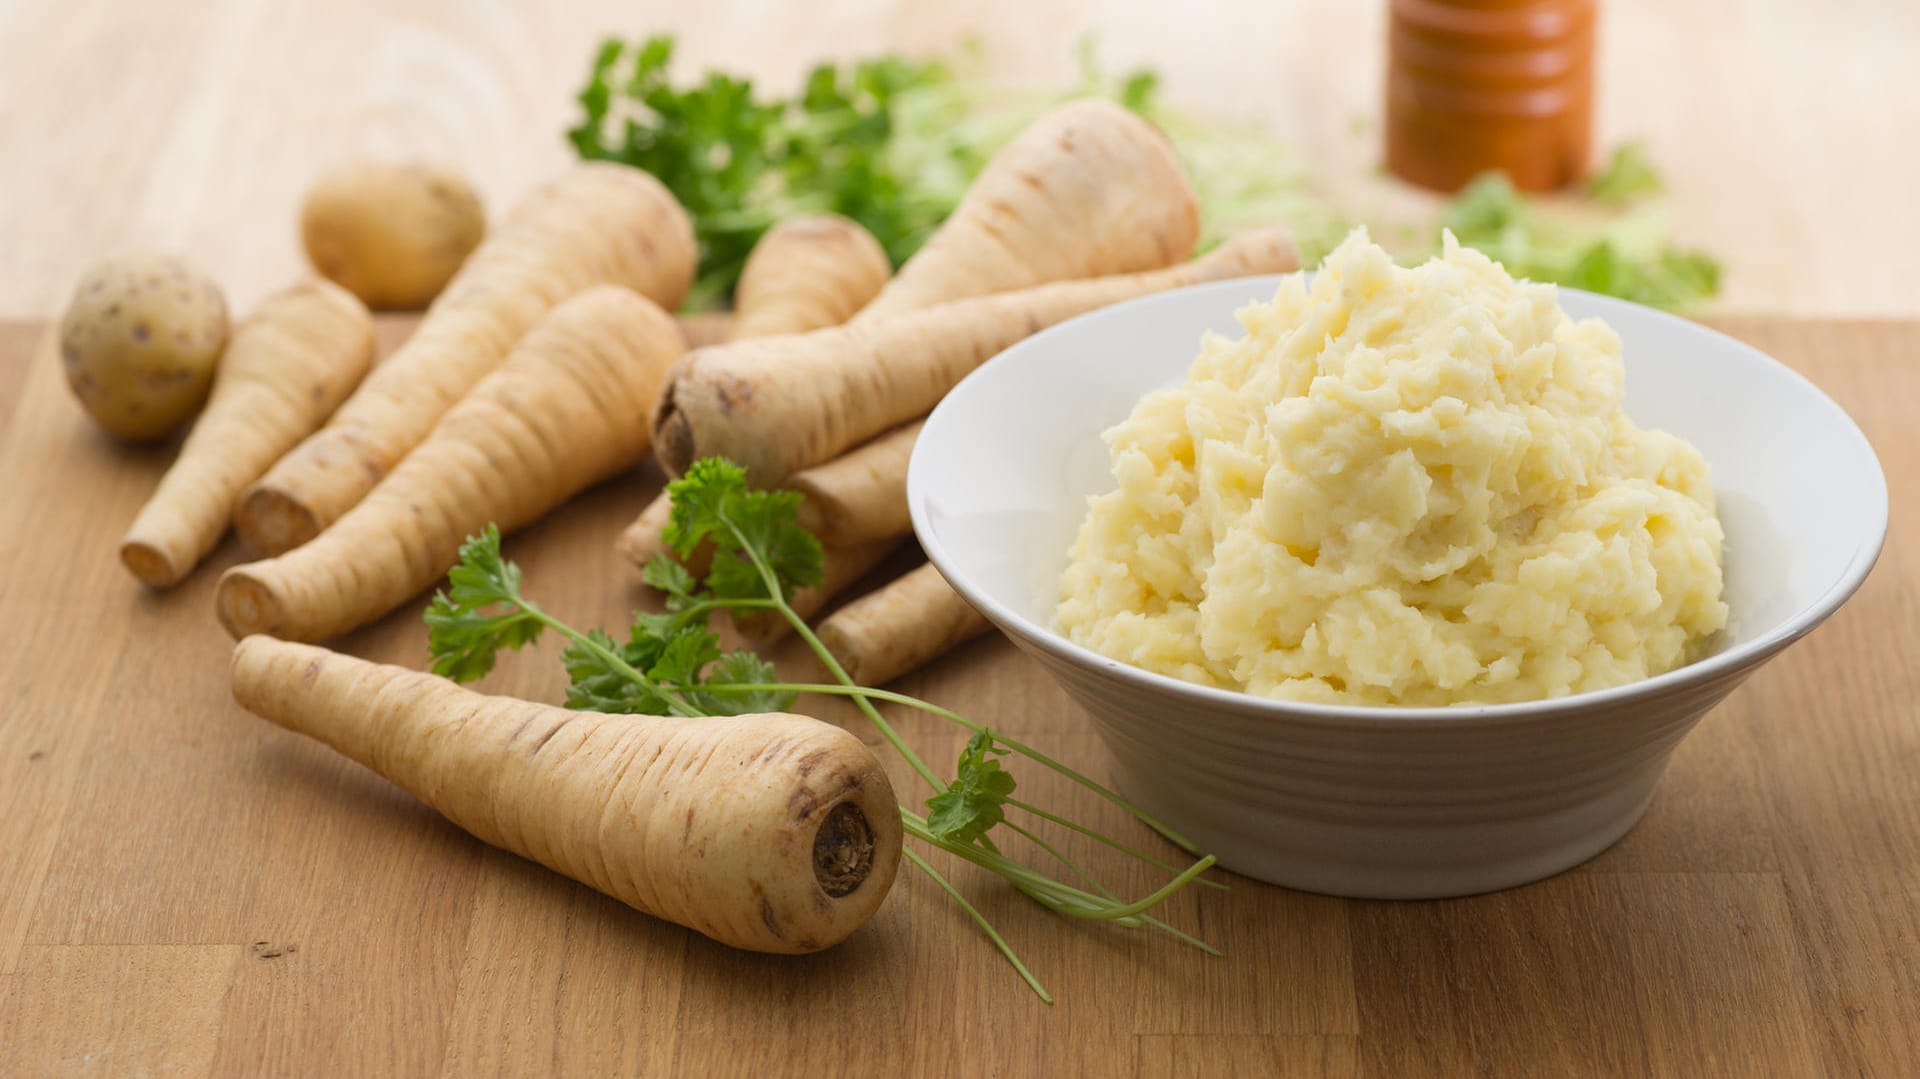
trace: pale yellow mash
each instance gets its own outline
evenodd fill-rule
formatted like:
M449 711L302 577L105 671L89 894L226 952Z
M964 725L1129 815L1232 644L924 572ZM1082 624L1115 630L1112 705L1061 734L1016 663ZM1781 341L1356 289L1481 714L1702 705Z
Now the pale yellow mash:
M1403 269L1360 231L1329 256L1311 283L1292 275L1273 300L1238 312L1244 338L1208 336L1183 385L1144 397L1130 417L1106 433L1117 490L1093 498L1064 575L1057 622L1071 639L1117 660L1193 682L1293 700L1372 705L1440 705L1521 701L1616 686L1683 665L1728 619L1722 595L1722 539L1706 464L1696 449L1668 433L1637 428L1621 410L1624 378L1619 337L1599 320L1573 321L1558 307L1554 287L1512 280L1499 265L1447 237L1443 256Z

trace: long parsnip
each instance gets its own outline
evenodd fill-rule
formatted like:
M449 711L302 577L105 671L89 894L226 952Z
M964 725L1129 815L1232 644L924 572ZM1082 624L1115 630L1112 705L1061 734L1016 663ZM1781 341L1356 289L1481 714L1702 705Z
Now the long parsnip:
M696 458L723 455L743 464L755 485L774 487L801 468L822 463L871 438L926 414L965 374L1016 341L1073 316L1126 299L1186 285L1297 268L1297 254L1285 229L1266 229L1242 235L1198 260L1166 270L1055 284L950 303L920 311L806 334L738 342L690 352L676 365L653 419L656 451L666 469L677 476Z
M885 252L871 234L855 222L831 213L792 218L768 231L751 252L736 290L736 307L722 341L800 333L841 324L868 302L888 279L891 268ZM639 567L666 548L661 534L666 524L670 506L663 491L628 525L617 542L617 549ZM688 333L690 348L704 344Z
M860 740L842 729L806 717L782 713L709 718L613 716L477 694L438 677L255 635L238 642L231 663L232 693L242 706L272 722L323 742L409 791L475 837L555 870L646 913L682 925L735 948L774 953L811 953L844 940L873 914L892 885L901 851L900 811L884 769Z
M953 300L1025 288L1048 282L1131 273L1170 266L1190 256L1199 235L1199 207L1177 156L1165 136L1144 119L1109 101L1081 100L1060 105L1037 119L989 162L955 210L855 321L872 322Z
M765 233L748 257L735 292L735 317L731 335L737 339L803 332L842 323L868 303L887 282L892 267L880 243L860 224L832 213L799 216L780 223Z
M990 623L953 589L929 562L833 612L816 627L821 641L853 680L859 684L879 686L920 667L991 628Z
M573 295L601 283L625 286L669 308L678 304L691 282L696 254L689 218L665 188L641 170L607 163L584 163L518 204L473 254L403 347L377 367L324 427L281 460L246 494L235 520L242 537L259 552L278 553L303 543L350 508L432 430L439 418L512 351L516 343L548 312Z
M923 423L916 421L880 436L832 460L795 472L782 485L803 495L798 511L798 522L828 546L848 546L902 536L911 531L906 498L906 475L912 449Z
M633 464L650 446L644 417L681 345L679 329L656 305L624 288L603 285L562 303L526 336L509 359L444 416L436 429L358 504L311 542L272 559L234 567L221 579L216 602L221 620L236 637L259 631L298 640L323 640L376 619L429 586L457 561L461 541L494 521L507 531L531 522L578 491Z
M271 296L234 328L217 371L209 403L183 444L178 457L121 541L120 555L129 570L150 586L163 589L179 582L211 551L225 532L240 494L283 454L318 427L352 391L373 361L372 321L366 307L344 288L313 278Z

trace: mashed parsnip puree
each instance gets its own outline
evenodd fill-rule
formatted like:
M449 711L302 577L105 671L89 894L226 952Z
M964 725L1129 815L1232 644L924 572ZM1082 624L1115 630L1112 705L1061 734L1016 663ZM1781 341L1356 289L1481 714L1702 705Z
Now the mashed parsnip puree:
M1620 685L1681 666L1728 618L1722 594L1722 537L1705 463L1695 448L1664 432L1638 429L1624 413L1620 339L1600 320L1571 321L1550 286L1513 281L1499 265L1447 237L1442 256L1406 270L1359 231L1329 256L1311 283L1292 275L1271 302L1239 311L1244 338L1208 336L1183 385L1146 396L1127 419L1106 433L1117 490L1093 498L1063 579L1058 625L1073 640L1115 659L1189 681L1290 700L1377 705L1441 705L1522 701Z

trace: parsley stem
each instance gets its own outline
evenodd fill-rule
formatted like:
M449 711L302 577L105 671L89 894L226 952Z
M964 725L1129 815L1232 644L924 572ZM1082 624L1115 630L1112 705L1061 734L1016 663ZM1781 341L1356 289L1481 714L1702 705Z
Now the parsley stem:
M1098 893L1109 899L1118 900L1116 896L1095 878L1057 848L1035 833L1011 821L1003 821L1001 823L1051 856L1069 871Z
M711 599L701 600L677 609L670 609L669 613L678 616L689 616L715 610L754 609L771 609L777 607L773 600L759 599L737 598L739 599Z
M536 605L522 597L516 590L512 594L512 601L534 620L566 637L575 644L598 657L611 668L638 684L661 691L680 716L693 717L702 714L677 694L659 685L634 668L615 652L606 648L589 636L578 632L570 626L549 615Z
M857 707L936 791L946 790L946 784L899 735L852 679L815 633L793 609L783 603L779 610L827 668L841 683L841 688L854 691L851 695Z
M1170 873L1180 873L1178 867L1140 851L1089 827L1052 813L1037 806L1009 797L1005 804L1067 828L1129 855L1138 860ZM1196 883L1223 891L1228 890L1227 885L1202 877Z
M1157 918L1147 915L1141 915L1142 921L1186 944L1214 957L1224 957L1224 950L1202 939L1187 933Z
M786 620L837 680L845 687L857 689L850 676L802 618L787 602L779 579L762 554L738 526L723 513L716 513L717 517L729 530L760 576L776 611ZM947 784L917 754L864 696L855 695L856 706L867 716L881 734L936 791L944 790Z
M1134 902L1096 913L1088 913L1085 917L1109 920L1127 918L1139 915L1159 905L1197 878L1215 863L1215 856L1207 855L1197 861L1186 870L1154 892Z
M1216 860L1212 854L1201 858L1172 880L1146 897L1124 905L1082 890L1031 869L1014 860L972 844L958 843L934 833L925 819L902 807L903 827L911 834L1007 879L1027 894L1070 916L1137 924L1137 916L1158 905L1190 883L1214 864Z
M1005 826L1025 838L1056 859L1071 872L1104 896L1117 902L1117 897L1082 868L1055 847L1033 832L1010 821L1004 821ZM1220 949L1198 938L1177 929L1165 922L1146 914L1141 914L1141 921L1211 955L1220 956L1224 954ZM1203 878L1195 878L1195 883L1208 884L1225 890L1225 886ZM1094 838L1105 838L1094 834Z
M1026 966L1017 954L980 911L976 908L935 868L910 848L903 848L903 854L942 888L986 934L1043 1002L1053 1004L1053 998Z
M1036 750L949 709L898 692L855 685L795 613L789 620L809 639L815 651L843 681L841 685L806 683L761 683L732 685L732 691L775 690L855 697L857 703L868 698L904 705L947 719L975 733L987 733L1000 744L1058 773L1116 805L1189 853L1198 854L1198 847L1181 834L1106 786ZM721 685L702 688L725 689ZM936 788L945 786L935 781Z
M686 701L675 687L661 685L633 667L614 651L608 649L589 636L579 632L549 615L535 605L516 595L515 601L536 620L547 626L598 657L610 667L636 683L659 692L679 716L691 718L701 717L704 713Z

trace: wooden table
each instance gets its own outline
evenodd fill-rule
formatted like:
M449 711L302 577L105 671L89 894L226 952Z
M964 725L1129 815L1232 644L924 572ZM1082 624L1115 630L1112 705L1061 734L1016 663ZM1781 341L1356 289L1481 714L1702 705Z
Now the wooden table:
M812 62L888 52L947 53L971 36L997 76L1055 88L1073 83L1076 41L1091 34L1112 67L1155 66L1169 102L1259 122L1297 152L1300 166L1363 221L1425 219L1433 202L1377 177L1386 0L1238 0L1195 7L1156 0L810 0L801 4L750 0L571 0L563 5L516 0L338 0L300 4L215 0L82 2L0 2L0 316L49 317L88 262L116 246L175 248L208 266L242 311L300 271L295 222L300 195L325 166L352 153L429 155L472 173L495 212L568 160L562 133L577 117L574 97L601 36L677 32L687 76L716 65L786 93ZM1919 187L1920 5L1907 0L1756 4L1745 0L1602 0L1596 118L1600 146L1642 137L1671 183L1670 215L1681 241L1718 253L1729 267L1720 311L1920 317L1920 235L1912 195Z
M1920 323L1738 321L1727 328L1809 374L1857 418L1879 450L1892 486L1893 534L1876 572L1845 611L1741 687L1681 748L1646 819L1617 846L1575 872L1485 897L1429 903L1345 902L1232 879L1232 890L1180 896L1168 917L1226 948L1222 959L1128 932L1064 925L970 871L956 874L1060 1000L1045 1007L930 883L906 871L876 920L840 948L812 958L737 954L474 841L366 771L242 712L226 693L227 638L210 613L213 578L240 555L231 543L176 593L146 594L115 561L115 542L169 457L111 446L77 412L36 323L0 324L0 542L0 1073L41 1074L397 1075L554 1074L1288 1074L1920 1075L1920 510ZM644 470L586 495L507 544L545 605L578 624L619 625L636 596L608 541L659 481ZM991 638L902 683L902 688L969 712L1098 773L1106 759L1083 714L1008 644ZM426 657L417 605L339 644L352 653L418 666ZM551 651L510 658L487 688L555 700L562 682ZM959 736L909 715L902 726L926 754L950 760ZM1028 770L1028 789L1055 803L1085 805ZM1135 889L1148 883L1094 850L1078 851Z

